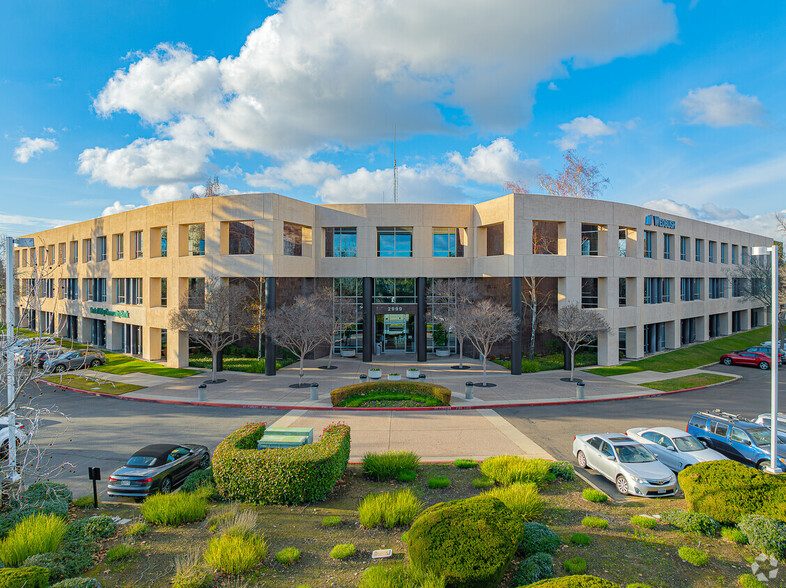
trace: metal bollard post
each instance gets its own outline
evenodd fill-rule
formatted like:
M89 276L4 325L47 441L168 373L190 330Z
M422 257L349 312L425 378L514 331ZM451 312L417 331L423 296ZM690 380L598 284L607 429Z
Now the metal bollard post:
M425 380L426 378L426 374L422 373L418 376L419 381L420 380Z
M203 383L198 386L198 401L202 402L206 401L206 391L207 385Z
M368 376L365 374L361 374L359 375L360 383L365 383L367 380Z
M466 382L465 385L465 397L468 401L469 400L474 398L474 383L472 382Z
M318 401L319 399L318 388L319 384L317 383L312 383L310 389L310 400L313 401Z
M578 383L577 381L576 392L576 399L585 399L584 390L585 385L583 381L579 381Z

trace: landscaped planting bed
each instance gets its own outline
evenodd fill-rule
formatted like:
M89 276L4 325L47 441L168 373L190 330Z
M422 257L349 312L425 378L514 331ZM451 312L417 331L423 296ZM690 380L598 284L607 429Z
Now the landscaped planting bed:
M331 391L331 398L333 406L349 407L407 407L430 406L446 406L450 404L451 391L443 386L418 382L396 381L382 381L380 382L368 382L340 387Z

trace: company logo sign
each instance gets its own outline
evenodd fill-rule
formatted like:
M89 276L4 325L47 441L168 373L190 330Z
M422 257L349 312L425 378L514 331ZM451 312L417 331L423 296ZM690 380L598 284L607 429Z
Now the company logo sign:
M110 316L120 318L130 318L130 315L128 311L120 310L122 311L112 311L107 309L99 308L92 308L92 306L89 310L91 314L96 314L106 316Z
M647 215L645 218L645 225L649 225L663 228L672 229L676 229L676 221L661 218L655 215Z

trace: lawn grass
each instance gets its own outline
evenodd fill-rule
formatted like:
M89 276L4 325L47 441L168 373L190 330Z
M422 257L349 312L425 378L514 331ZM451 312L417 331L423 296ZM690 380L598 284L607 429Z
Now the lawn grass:
M564 359L562 353L555 353L550 355L536 356L531 360L527 358L522 359L522 373L531 373L543 371L563 369ZM581 367L588 366L597 364L597 353L584 351L576 353L575 360L575 367ZM510 360L494 360L494 362L508 369L512 368Z
M106 360L106 364L91 369L98 371L120 375L132 373L144 373L159 376L177 378L182 378L201 373L197 370L180 368L173 368L160 364L141 360L137 358L116 353L109 352L105 352Z
M146 387L136 385L116 382L112 382L108 380L101 380L89 379L81 376L69 374L63 375L56 375L44 377L43 380L57 384L80 390L118 395L142 389Z
M622 365L596 368L585 370L590 373L602 376L612 376L649 370L666 373L699 367L705 365L718 362L721 354L732 351L744 349L760 343L768 338L770 333L770 327L765 327L736 334L649 357L639 360L628 362Z
M226 371L235 371L251 373L265 373L265 359L258 360L253 357L230 357L224 356L223 361L223 369ZM205 369L212 369L212 358L208 355L194 355L189 358L189 366ZM278 370L289 365L295 361L290 359L278 359L276 362L276 369Z
M715 384L733 379L733 377L716 374L709 374L704 373L686 376L641 384L642 386L662 391L672 391L695 388L708 385Z

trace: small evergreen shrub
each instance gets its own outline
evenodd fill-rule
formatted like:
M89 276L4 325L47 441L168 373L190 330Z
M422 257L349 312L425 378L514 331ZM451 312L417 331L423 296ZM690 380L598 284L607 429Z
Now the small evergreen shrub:
M573 465L567 461L553 461L550 466L550 471L555 475L557 479L568 480L573 480L575 477L575 471Z
M103 586L96 578L69 578L51 585L50 588L103 588Z
M130 557L139 551L138 547L127 544L119 544L112 547L108 550L104 561L108 563L115 561L125 559Z
M214 569L222 573L234 575L249 571L259 564L266 557L268 545L264 537L250 532L232 532L228 531L217 537L213 537L208 543L204 556L206 563Z
M450 480L445 476L438 476L428 479L427 486L431 489L436 489L448 487L450 484Z
M340 516L336 515L332 515L330 516L326 516L322 519L321 524L322 527L334 527L340 525L342 521Z
M420 461L420 457L412 451L390 451L381 453L370 452L365 454L362 461L362 470L365 475L374 480L379 481L383 481L397 478L403 471L416 471Z
M505 485L516 483L529 482L541 485L556 478L551 471L551 462L547 460L538 458L525 458L513 455L503 455L484 460L480 465L480 470L483 475L495 481Z
M591 516L583 517L581 524L586 527L604 529L608 528L609 522L603 518Z
M365 528L373 528L381 525L389 529L410 524L415 518L423 505L409 487L398 491L387 493L374 493L366 496L359 502L358 511L361 526Z
M143 535L149 530L149 526L143 522L137 522L127 525L125 528L125 535L132 537L138 537Z
M517 553L521 556L525 558L538 553L555 553L562 543L560 537L545 525L535 522L529 522L524 524L524 531L520 542L517 549Z
M672 510L662 513L661 518L662 521L678 528L684 532L701 534L709 536L715 536L719 532L720 524L715 520L703 513L691 512L680 510Z
M570 543L577 545L589 545L591 542L591 538L587 535L583 533L574 533L569 539Z
M740 544L747 544L748 540L747 536L739 529L735 527L723 527L721 530L721 536L725 539L732 542Z
M33 506L37 506L49 501L59 501L67 504L71 502L72 498L72 493L65 484L52 482L37 482L30 485L24 492L21 497L21 502Z
M532 584L529 588L621 588L620 585L604 579L589 575L573 575L543 580Z
M299 560L301 555L299 549L292 547L288 547L281 550L275 555L275 559L280 563L287 566Z
M193 472L185 479L180 489L181 492L197 493L198 492L202 494L210 501L217 501L221 500L221 496L218 491L211 466L203 470L200 469Z
M333 547L329 554L332 559L343 560L348 558L355 554L356 548L354 544L350 543L346 543L344 544L338 544Z
M7 567L0 569L0 588L48 588L49 569L40 567L29 567L11 568Z
M537 487L534 483L515 483L509 486L493 488L482 495L499 499L512 511L522 517L523 521L530 521L538 517L542 512L545 502L543 498L538 494Z
M484 477L474 478L472 484L477 489L483 489L493 487L495 483L494 481L488 478Z
M453 462L454 467L461 469L465 469L476 468L479 466L479 462L475 460L471 459L465 459L461 458L463 459L458 459Z
M653 518L637 515L630 518L630 523L635 526L647 529L654 529L657 525L657 520Z
M522 561L517 567L512 580L512 586L526 586L543 579L551 578L555 575L555 571L552 557L547 553L535 553Z
M780 560L786 560L786 523L762 515L754 514L743 515L738 525L739 530L746 536L750 545L759 550Z
M685 561L697 567L704 566L708 561L708 555L697 549L685 546L678 549L678 556Z
M0 543L0 560L7 566L19 566L31 555L48 553L56 550L60 544L65 534L67 525L61 518L51 514L41 514L31 516L19 522Z
M767 588L769 584L762 582L755 577L751 574L742 574L737 579L737 585L741 588Z
M591 488L587 488L583 490L582 495L585 500L596 503L601 503L605 502L609 499L608 495L601 491Z
M396 477L397 480L401 482L408 483L416 479L418 474L415 470L402 470Z
M585 559L580 557L576 557L564 561L563 566L568 574L580 574L587 570L587 564Z
M147 497L141 508L141 514L148 523L156 525L176 526L187 523L202 520L207 516L207 499L196 494L178 492L171 494L159 494Z
M96 541L112 537L117 533L117 524L112 518L106 515L95 515L72 522L69 526L67 533L67 537L80 537L90 541Z
M87 495L74 499L72 503L74 507L79 508L89 508L94 506L94 501L92 495Z
M421 571L413 566L399 563L384 563L369 567L362 575L358 588L446 588L445 578L436 577L427 571Z

